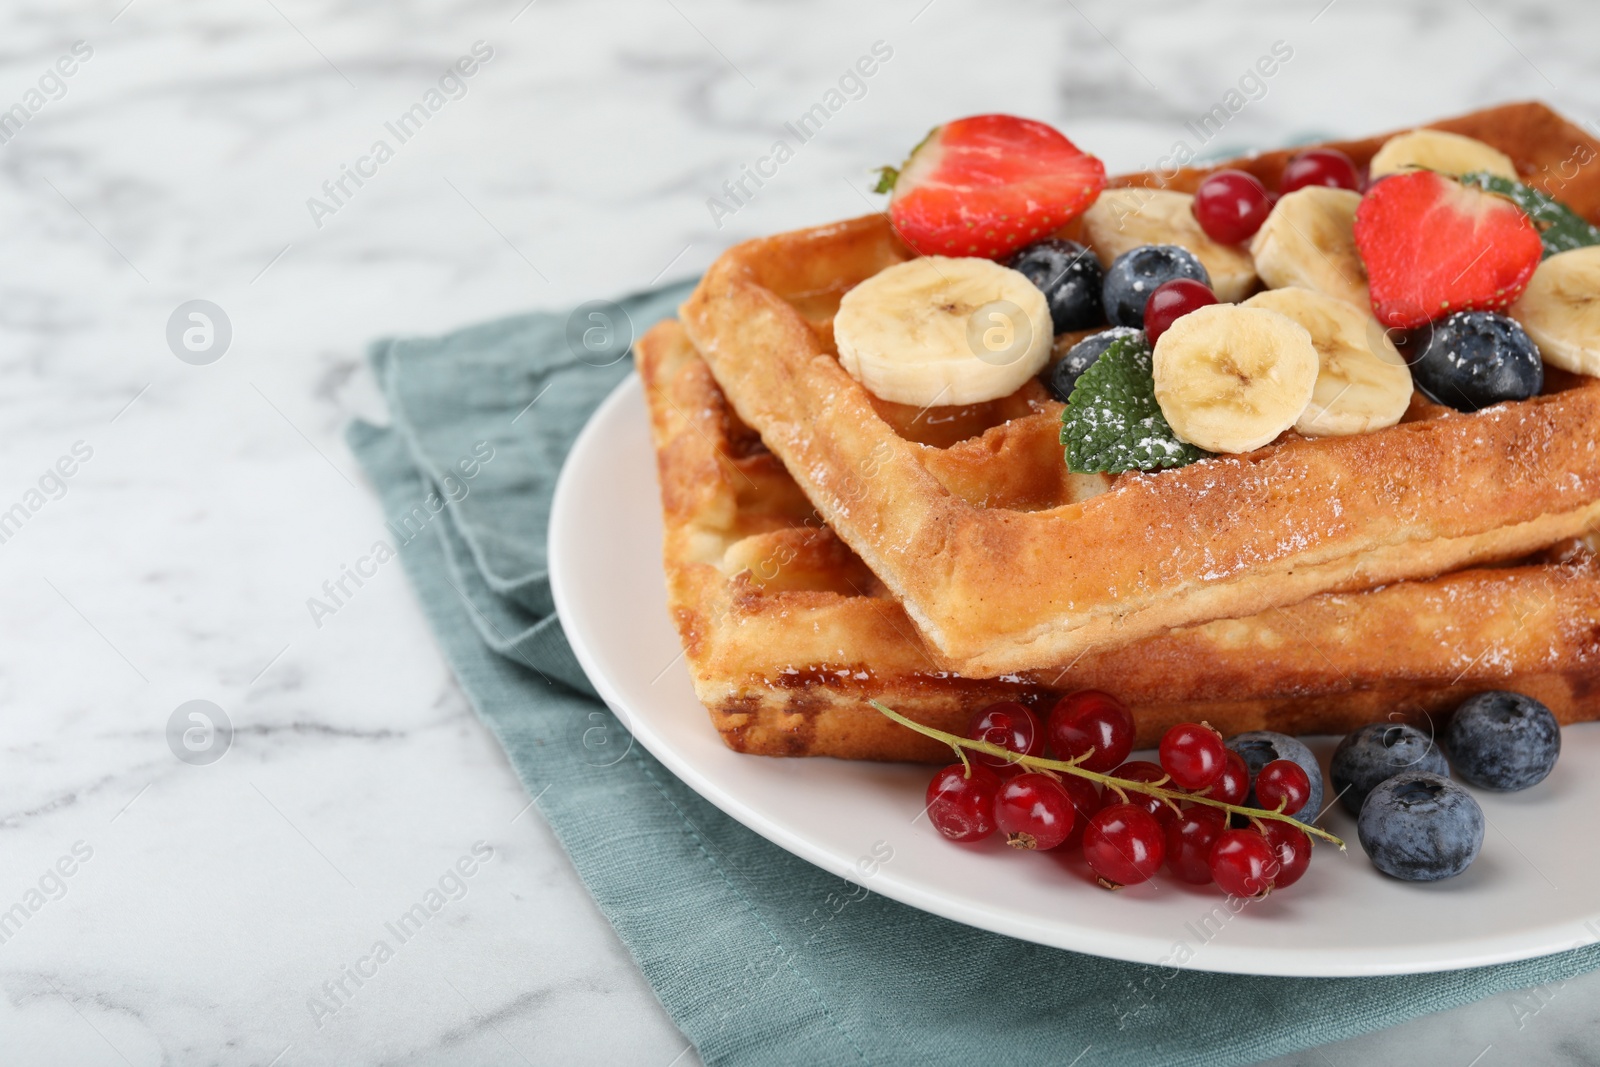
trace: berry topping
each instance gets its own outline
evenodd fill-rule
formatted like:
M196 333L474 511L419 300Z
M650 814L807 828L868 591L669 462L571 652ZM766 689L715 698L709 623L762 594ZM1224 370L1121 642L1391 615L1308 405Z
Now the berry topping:
M1274 889L1284 889L1298 881L1308 868L1310 863L1312 847L1311 839L1305 832L1287 823L1277 820L1265 820L1263 834L1274 853L1278 866L1272 873Z
M1186 278L1179 278L1164 283L1151 293L1144 310L1145 331L1150 344L1154 345L1161 335L1179 318L1198 308L1218 303L1217 298L1209 287L1197 281Z
M1302 810L1310 794L1310 781L1304 770L1294 762L1280 759L1268 763L1262 770L1255 783L1255 790L1260 803L1266 810L1280 811L1284 814L1295 814Z
M1138 330L1126 327L1114 327L1085 338L1070 348L1061 359L1050 365L1041 377L1046 388L1055 399L1063 403L1067 402L1078 380L1115 341L1125 338L1136 339L1143 343L1143 336ZM1096 297L1098 309L1098 291Z
M1600 245L1600 230L1562 203L1540 190L1505 177L1486 172L1464 174L1460 181L1509 198L1523 210L1540 234L1545 258L1578 248Z
M1522 210L1509 200L1460 183L1429 170L1394 174L1377 183L1362 199L1355 214L1354 237L1367 271L1374 314L1383 325L1411 329L1456 310L1501 310L1522 293L1543 255L1539 234Z
M987 742L1024 755L1040 755L1044 749L1044 733L1036 716L1024 705L1014 702L1000 702L978 711L970 720L966 735L970 739ZM973 752L972 759L992 768L1001 768L1011 765L1009 760L981 752Z
M1241 897L1263 897L1273 886L1273 874L1278 862L1274 850L1256 830L1235 829L1224 831L1219 837L1212 851L1209 862L1212 876L1218 886L1230 895Z
M1211 239L1223 244L1237 244L1253 236L1270 213L1272 201L1263 184L1251 174L1237 169L1225 169L1215 172L1202 181L1195 191L1193 209L1196 220Z
M1226 742L1228 748L1242 756L1252 780L1268 762L1278 759L1286 759L1295 762L1306 772L1311 784L1311 794L1303 811L1309 821L1322 812L1324 785L1322 772L1315 756L1302 742L1292 736L1272 731L1249 731L1234 736ZM1252 789L1247 795L1244 804L1255 807L1261 806Z
M1114 804L1096 813L1090 820L1084 834L1083 844L1085 859L1101 884L1107 888L1118 888L1147 881L1159 870L1165 854L1165 835L1160 825L1143 808L1128 804Z
M1132 749L1135 732L1134 718L1122 702L1109 694L1094 690L1084 690L1065 695L1054 705L1047 718L1047 731L1051 748L1058 760L1074 760L1093 749L1093 754L1080 764L1084 769L1104 773L1125 760Z
M1431 399L1460 411L1470 412L1505 401L1526 399L1542 391L1544 376L1540 353L1523 328L1507 316L1485 311L1457 312L1434 324L1431 333L1411 368L1414 383Z
M1230 748L1224 756L1223 772L1205 795L1223 802L1236 805L1243 804L1251 789L1251 780L1248 768L1243 758Z
M1227 828L1226 815L1218 809L1196 805L1184 811L1181 817L1166 827L1166 861L1173 874L1182 881L1199 885L1211 883L1213 879L1210 867L1210 856L1216 841Z
M1445 757L1429 736L1412 726L1399 723L1375 723L1361 727L1345 737L1334 751L1330 764L1330 782L1342 806L1352 815L1359 815L1369 792L1382 782L1404 771L1422 771L1442 776L1449 773Z
M1106 184L1103 164L1046 124L1006 115L980 115L950 122L935 128L913 151L899 172L885 167L878 192L894 190L888 210L897 235L922 255L974 256L999 259L1054 232L1085 211Z
M926 809L931 822L946 837L957 842L972 842L987 838L995 829L995 801L1001 785L1000 777L987 767L973 764L968 777L967 768L958 763L943 768L934 775L926 794Z
M1455 713L1443 738L1456 774L1470 785L1496 790L1517 791L1541 782L1553 770L1561 749L1561 730L1549 707L1532 698L1512 692L1490 691L1468 698Z
M1169 781L1170 775L1160 766L1152 762L1141 760L1134 760L1121 765L1110 772L1110 776L1125 781L1153 784L1166 782L1170 788L1178 789L1176 783ZM1171 803L1159 796L1143 793L1131 793L1128 798L1130 803L1145 810L1163 826L1169 826L1177 821L1179 814Z
M1104 272L1094 253L1076 241L1050 238L1028 246L1014 256L1006 265L1027 277L1046 297L1056 334L1093 328L1105 322L1101 296Z
M1198 792L1214 784L1222 774L1226 751L1221 735L1207 724L1182 723L1169 728L1162 737L1159 748L1161 765L1180 788Z
M1006 834L1007 845L1024 850L1047 850L1059 846L1068 838L1076 819L1075 806L1066 789L1053 776L1043 773L1031 772L1017 775L1002 784L995 805L995 819L999 829Z
M1409 769L1384 781L1370 792L1358 818L1358 836L1372 863L1383 873L1408 881L1434 881L1460 874L1478 856L1486 824L1480 807L1467 790L1439 774Z
M1193 253L1177 245L1144 245L1126 252L1116 258L1107 271L1102 289L1102 299L1107 319L1112 325L1143 328L1145 306L1151 293L1161 285L1176 278L1189 278L1210 286L1211 280L1205 268Z
M1362 189L1362 178L1350 157L1337 149L1318 148L1305 151L1293 157L1285 167L1279 181L1279 194L1284 195L1307 186L1322 186L1357 191Z

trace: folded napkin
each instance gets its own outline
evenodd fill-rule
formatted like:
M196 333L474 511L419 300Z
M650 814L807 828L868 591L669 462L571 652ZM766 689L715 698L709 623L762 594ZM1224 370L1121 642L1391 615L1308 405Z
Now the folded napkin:
M754 834L699 797L641 748L597 698L567 644L551 601L545 542L553 485L571 442L597 404L632 370L629 361L575 357L566 313L524 315L434 338L379 341L370 356L391 408L389 428L356 422L347 437L381 495L390 529L424 610L463 687L665 1006L707 1064L1243 1064L1359 1034L1496 993L1561 980L1600 966L1600 946L1503 966L1434 974L1362 979L1285 979L1184 972L1055 950L974 929L896 903L822 871ZM682 283L622 301L636 334L673 310L688 291Z

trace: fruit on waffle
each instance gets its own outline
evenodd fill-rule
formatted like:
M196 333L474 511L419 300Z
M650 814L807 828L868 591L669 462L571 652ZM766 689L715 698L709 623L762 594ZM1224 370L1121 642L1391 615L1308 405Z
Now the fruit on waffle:
M1576 154L1600 155L1600 144L1539 104L1506 106L1437 124L1452 139L1421 133L1255 156L1222 168L1124 176L1094 199L1096 165L1069 143L990 115L936 130L896 180L889 213L745 243L721 256L682 309L683 326L737 413L793 476L804 496L903 610L941 665L973 680L1053 668L1178 627L1282 608L1321 593L1351 591L1519 557L1593 530L1600 516L1600 382L1594 379L1600 336L1591 326L1590 247L1600 243L1600 173L1561 169ZM968 146L977 127L990 142L1040 148L1046 167L1017 158L983 171ZM1563 174L1558 197L1509 178L1501 156L1526 180ZM1084 336L1097 271L1106 330ZM1047 369L1016 384L1036 364L1043 330L1056 330ZM1357 169L1377 158L1389 172L1361 193ZM1316 293L1348 303L1362 318L1334 315ZM967 250L948 244L962 227L975 235Z
M1600 717L1600 570L1591 545L1571 544L1566 560L1483 569L1361 593L1324 595L1250 618L1208 622L1088 654L1068 669L984 679L961 676L942 662L883 583L832 533L779 460L737 416L679 323L666 322L646 333L637 349L657 453L665 523L664 556L671 613L684 644L695 689L729 747L751 754L948 761L949 748L879 716L867 703L876 699L919 722L960 735L974 710L996 701L1019 700L1040 707L1067 689L1098 688L1116 693L1134 709L1138 746L1152 746L1173 723L1204 719L1226 734L1263 728L1291 733L1341 732L1387 716L1422 718L1483 689L1514 689L1543 701L1563 722ZM979 437L936 453L941 477L960 485L969 465L997 459L1028 469L1027 440L1008 438L996 454ZM1078 475L1050 485L1010 484L991 488L1010 500L1095 493L1105 475ZM867 467L852 493L862 492L875 471ZM1042 453L1060 458L1052 435Z
M922 255L971 255L999 258L1037 240L1081 213L1105 187L1104 169L1098 160L1081 152L1056 130L1042 123L989 114L953 121L938 127L913 150L903 169L883 168L880 192L893 189L892 210L903 233L911 235L911 245ZM971 209L979 201L985 209L980 216Z

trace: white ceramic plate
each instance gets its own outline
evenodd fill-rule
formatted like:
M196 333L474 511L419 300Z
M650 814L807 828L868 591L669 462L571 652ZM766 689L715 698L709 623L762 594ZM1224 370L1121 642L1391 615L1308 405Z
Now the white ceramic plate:
M1442 884L1405 884L1372 869L1355 839L1353 820L1336 810L1323 823L1351 844L1347 856L1319 844L1308 874L1295 886L1231 914L1220 891L1188 887L1162 874L1155 883L1110 894L1091 883L1079 858L1016 854L996 841L964 848L945 841L920 814L930 768L817 759L787 760L738 755L724 747L693 691L665 605L657 481L640 381L632 376L601 406L574 446L556 489L550 536L555 601L573 649L604 699L650 752L701 795L754 831L818 866L906 904L967 924L1038 943L1132 961L1236 973L1343 976L1446 970L1533 957L1600 939L1600 851L1592 843L1600 813L1600 727L1567 728L1561 762L1545 783L1517 795L1477 794L1490 824L1481 855L1465 874ZM1332 738L1312 745L1326 761Z

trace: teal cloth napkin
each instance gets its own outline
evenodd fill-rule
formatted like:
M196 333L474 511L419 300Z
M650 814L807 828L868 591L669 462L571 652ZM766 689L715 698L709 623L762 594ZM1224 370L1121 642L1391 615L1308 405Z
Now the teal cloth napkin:
M1179 972L1051 949L970 928L903 906L822 871L747 830L694 793L640 747L599 701L569 649L552 609L545 544L552 486L571 442L595 406L632 368L627 358L579 360L568 342L568 314L529 314L443 336L376 343L371 358L390 405L391 427L354 423L347 436L375 486L419 600L463 687L663 1004L708 1064L1242 1064L1342 1039L1502 991L1556 982L1600 966L1600 946L1503 966L1435 974L1363 979L1289 979ZM672 312L688 290L682 284L628 298L620 306L637 332Z

